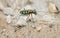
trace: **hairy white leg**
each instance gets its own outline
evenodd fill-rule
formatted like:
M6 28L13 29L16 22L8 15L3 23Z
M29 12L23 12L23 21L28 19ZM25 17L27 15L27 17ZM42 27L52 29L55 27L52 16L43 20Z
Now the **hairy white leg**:
M27 22L29 20L29 16L31 15L28 15L26 19Z
M31 13L31 20L34 21L33 16Z

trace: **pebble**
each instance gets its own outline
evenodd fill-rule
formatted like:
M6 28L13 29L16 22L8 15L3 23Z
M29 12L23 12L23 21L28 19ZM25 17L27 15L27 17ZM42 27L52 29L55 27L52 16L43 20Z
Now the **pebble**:
M9 15L6 17L6 21L8 24L11 23L12 20L11 15Z
M40 32L42 28L40 27L39 26L36 30L38 31L36 32Z

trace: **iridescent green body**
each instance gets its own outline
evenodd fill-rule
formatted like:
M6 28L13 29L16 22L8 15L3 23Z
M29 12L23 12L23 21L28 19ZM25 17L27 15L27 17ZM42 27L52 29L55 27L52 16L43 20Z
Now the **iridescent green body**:
M31 14L35 14L36 16L37 12L36 14L36 10L24 10L20 11L20 14L25 15Z

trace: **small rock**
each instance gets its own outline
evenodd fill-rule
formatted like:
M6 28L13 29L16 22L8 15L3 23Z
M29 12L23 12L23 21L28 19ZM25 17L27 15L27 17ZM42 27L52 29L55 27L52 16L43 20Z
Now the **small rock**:
M0 2L0 10L1 12L4 8L3 4Z
M6 21L8 24L11 23L12 19L10 15L9 14L6 18Z
M49 11L53 13L58 12L58 11L55 4L53 2L49 2L49 6L48 4Z
M9 15L14 15L13 9L9 7L5 8L4 9L4 14Z
M40 32L42 28L40 27L39 26L36 30L38 31L36 32Z

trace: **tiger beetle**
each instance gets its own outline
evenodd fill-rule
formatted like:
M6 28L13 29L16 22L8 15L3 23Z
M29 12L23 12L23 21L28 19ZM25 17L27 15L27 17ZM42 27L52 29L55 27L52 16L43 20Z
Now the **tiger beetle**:
M37 13L35 9L33 10L29 10L31 9L25 10L25 9L19 12L21 13L19 14L24 15L29 15L26 20L28 19L31 14L32 20L33 18L32 14L37 15ZM26 22L31 21L31 19L30 19Z

